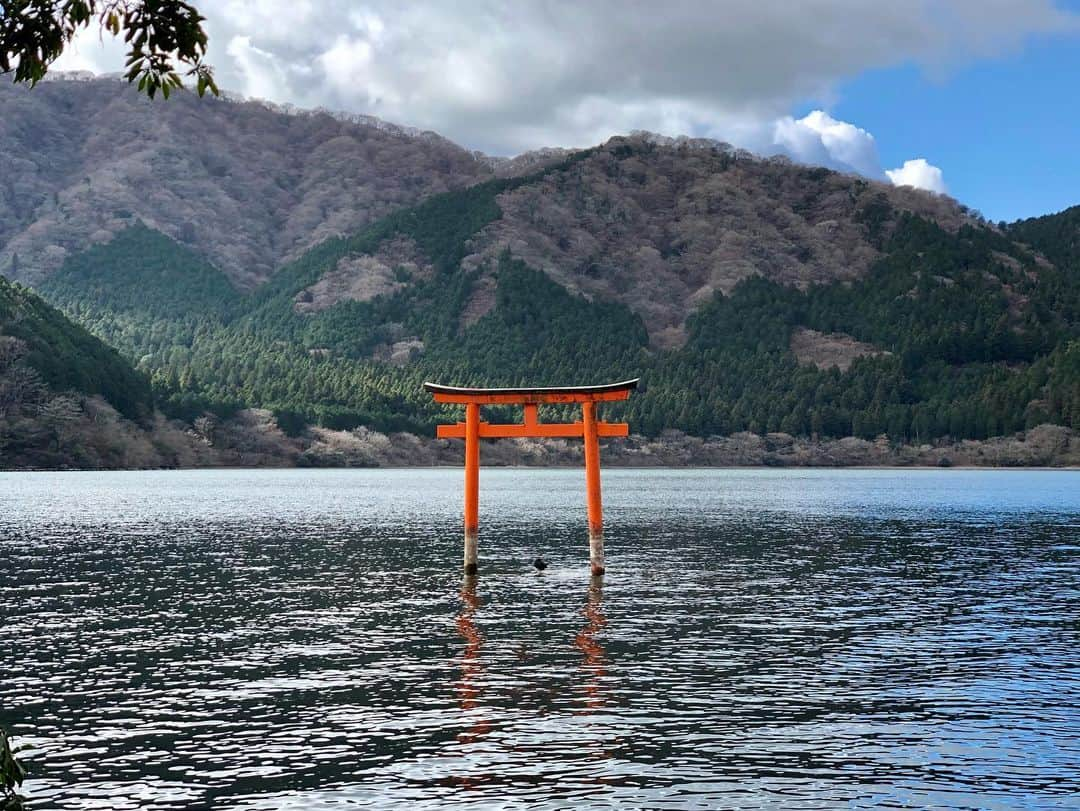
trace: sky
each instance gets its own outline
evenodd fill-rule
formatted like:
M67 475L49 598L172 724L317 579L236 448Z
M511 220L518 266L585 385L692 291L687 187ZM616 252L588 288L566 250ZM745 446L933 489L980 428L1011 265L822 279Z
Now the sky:
M512 3L489 0L370 0L193 0L207 18L209 54L220 87L236 94L283 103L369 114L400 124L431 129L469 148L504 156L547 146L584 147L633 130L719 139L764 155L776 154L953 196L995 221L1034 216L1080 203L1080 108L1075 103L1075 85L1080 72L1080 0L664 0L522 0ZM123 46L93 30L84 31L54 67L59 70L119 71L123 63Z

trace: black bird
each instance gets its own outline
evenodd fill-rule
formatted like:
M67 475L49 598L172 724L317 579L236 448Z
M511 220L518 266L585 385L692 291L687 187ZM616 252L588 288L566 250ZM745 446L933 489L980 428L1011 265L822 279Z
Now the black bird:
M533 563L534 567L539 571L542 571L547 568L548 564L542 557L538 556Z

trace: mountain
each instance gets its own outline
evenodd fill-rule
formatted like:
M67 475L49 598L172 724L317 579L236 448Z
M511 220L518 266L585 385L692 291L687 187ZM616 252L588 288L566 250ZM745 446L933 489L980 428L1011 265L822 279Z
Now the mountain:
M125 417L135 421L149 416L153 408L149 380L112 349L25 288L0 278L0 468L24 465L51 465L69 460L75 432L91 423L96 431L105 419L117 424Z
M201 99L182 92L166 103L151 101L119 79L59 80L45 82L32 90L3 82L0 87L0 273L25 282L39 281L89 244L105 242L138 219L182 244L192 245L239 289L250 289L264 281L281 263L326 238L353 231L399 207L495 175L492 165L441 137L389 125L372 118L335 116L327 112L289 110L264 103L228 99Z
M1030 245L1055 265L1062 268L1075 268L1080 265L1080 206L1074 206L1059 213L1020 221L1004 227L1008 234L1015 240Z
M72 391L85 395L100 395L127 417L147 416L153 408L149 380L135 369L115 350L70 320L31 291L0 278L0 339L3 343L5 363L9 369L17 363L28 370L51 390ZM14 400L18 392L9 389L6 395Z
M1080 428L1080 268L1074 212L1009 225L991 225L949 198L777 159L762 159L717 142L633 134L581 152L548 151L506 162L473 155L434 136L320 114L296 115L253 103L183 101L164 113L106 81L47 85L58 108L92 106L82 95L129 110L134 127L168 120L151 137L168 139L177 155L193 155L215 138L206 156L239 164L220 177L203 171L197 198L179 175L158 175L156 201L141 207L133 190L129 217L113 221L109 233L86 239L80 213L53 218L47 201L0 248L47 298L129 358L154 381L156 405L182 420L249 407L271 409L287 431L302 434L305 425L426 433L454 412L432 405L419 386L426 377L459 384L572 383L641 376L644 384L632 400L606 410L649 437L674 429L702 437L748 431L810 437L879 437L907 443L1000 436L1047 423ZM255 189L278 170L302 175L311 164L299 153L275 154L295 126L309 144L347 142L338 176L373 178L371 189L411 189L372 207L337 177L313 176L304 193L331 201L308 231L292 215L201 209L184 233L168 217L170 200L209 206L235 196L237 177ZM368 142L408 153L424 181L403 182L400 169L367 158L357 145ZM31 269L22 256L41 233L66 249ZM256 263L221 248L240 233L264 252ZM121 190L134 184L142 158L112 175ZM30 152L45 153L70 137L50 131ZM276 243L252 236L281 227ZM279 137L265 140L251 119ZM5 115L6 132L23 126Z
M56 310L29 289L0 277L0 469L71 468L107 469L124 468L268 465L293 464L302 448L279 432L269 412L249 409L230 412L222 418L204 415L186 423L165 418L155 407L155 394L146 375L134 369L119 353Z
M687 316L717 292L730 293L740 280L757 275L781 284L799 286L860 278L868 272L902 211L914 212L953 231L972 218L951 199L864 180L824 169L796 166L784 158L762 159L714 141L665 138L645 133L613 139L566 170L548 173L499 196L500 217L476 237L466 267L491 269L504 249L572 291L594 299L620 301L644 319L652 345L668 349L685 343ZM483 271L468 310L468 320L479 318L492 304L493 276Z

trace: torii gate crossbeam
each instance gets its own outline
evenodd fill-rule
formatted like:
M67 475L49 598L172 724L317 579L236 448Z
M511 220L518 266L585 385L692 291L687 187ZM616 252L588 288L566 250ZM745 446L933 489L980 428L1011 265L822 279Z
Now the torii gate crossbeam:
M639 381L634 379L613 384L578 387L493 388L466 388L423 383L437 403L465 404L466 422L437 426L437 438L461 438L465 439L464 548L464 566L467 574L476 574L478 557L477 551L479 490L479 440L486 438L531 437L582 437L584 441L591 570L595 576L604 573L603 524L598 437L628 436L628 424L598 421L596 415L597 403L626 400ZM542 423L538 421L538 404L581 404L582 421L570 423ZM490 404L523 405L524 420L517 424L494 424L480 421L480 406Z

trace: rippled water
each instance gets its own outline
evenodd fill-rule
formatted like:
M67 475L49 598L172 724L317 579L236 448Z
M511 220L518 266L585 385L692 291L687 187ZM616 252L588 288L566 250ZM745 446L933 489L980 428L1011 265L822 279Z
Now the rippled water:
M605 471L608 572L601 584L588 578L582 474L578 471L484 470L481 487L481 576L473 586L460 578L460 470L0 474L0 721L28 745L30 809L452 807L829 808L839 806L1080 807L1080 473L1031 471ZM539 576L529 563L539 552L553 564Z

